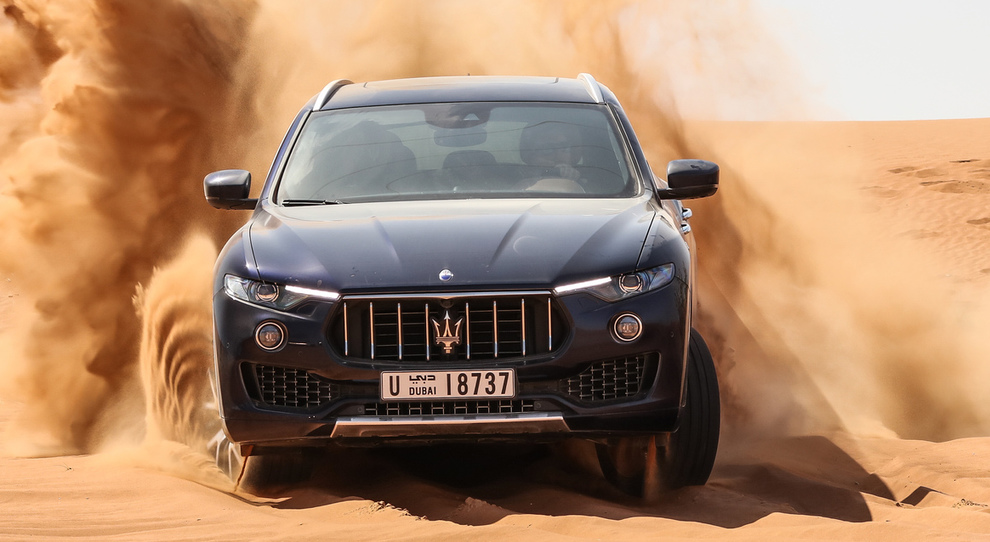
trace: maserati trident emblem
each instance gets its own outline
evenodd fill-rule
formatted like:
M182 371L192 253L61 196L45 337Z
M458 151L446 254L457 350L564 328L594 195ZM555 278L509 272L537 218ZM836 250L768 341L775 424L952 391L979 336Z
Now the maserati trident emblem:
M439 273L439 279L442 281L446 282L452 279L453 275L452 271L446 268Z
M443 329L441 332L441 324L435 318L431 318L436 335L435 340L435 344L444 346L444 354L451 354L453 346L461 343L460 333L460 329L463 322L463 316L454 323L454 329L451 331L451 318L448 311L445 311L445 315L443 319Z

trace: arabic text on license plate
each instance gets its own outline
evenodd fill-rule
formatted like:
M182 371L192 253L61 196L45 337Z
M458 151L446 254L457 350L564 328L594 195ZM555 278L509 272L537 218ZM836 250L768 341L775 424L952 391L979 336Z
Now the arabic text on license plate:
M513 369L495 370L433 371L423 371L381 372L380 394L383 401L408 400L498 398L511 398L515 396L515 377Z

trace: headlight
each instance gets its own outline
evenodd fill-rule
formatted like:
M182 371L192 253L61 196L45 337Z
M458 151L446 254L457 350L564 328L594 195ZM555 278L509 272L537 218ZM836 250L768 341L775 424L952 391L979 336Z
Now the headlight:
M649 269L611 277L607 277L560 286L554 289L555 293L560 294L582 291L590 293L606 301L614 302L659 288L671 282L674 275L674 263L669 263Z
M224 281L225 291L228 296L253 304L280 310L287 310L310 298L318 298L326 300L336 300L339 296L336 292L311 289L290 285L286 286L268 282L257 281L227 274Z

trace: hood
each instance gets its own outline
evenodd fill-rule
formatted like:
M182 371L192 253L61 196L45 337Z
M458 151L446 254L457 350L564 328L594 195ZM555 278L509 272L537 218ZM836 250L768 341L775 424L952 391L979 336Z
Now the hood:
M487 288L550 288L564 283L634 271L656 211L648 198L634 199L587 199L414 201L291 207L271 207L256 214L250 229L251 246L260 276L272 280L340 291L405 290L440 288L460 289ZM438 277L442 269L449 269L454 277L445 283Z

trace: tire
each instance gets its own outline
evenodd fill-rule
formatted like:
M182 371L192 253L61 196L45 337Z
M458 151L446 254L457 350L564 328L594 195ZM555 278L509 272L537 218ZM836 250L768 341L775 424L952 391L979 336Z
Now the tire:
M269 488L291 486L300 484L310 479L315 467L315 450L293 449L283 451L271 452L260 455L252 455L247 457L243 475L239 485L248 490L264 490Z
M713 468L718 445L720 426L720 410L719 393L714 361L707 345L699 333L692 329L689 350L687 393L687 404L682 411L678 430L668 436L661 463L660 473L664 481L664 486L670 489L693 485L705 485Z
M213 455L217 468L222 472L238 487L256 491L279 486L294 485L309 479L315 467L315 450L301 449L292 449L269 451L262 455L241 456L239 445L231 443L224 433L220 430L208 444L208 451Z
M225 432L220 428L207 443L207 452L213 456L217 468L235 484L235 488L242 487L252 490L262 490L274 486L297 484L310 478L315 467L314 450L298 449L273 450L263 455L242 456L240 446L230 441ZM219 403L215 374L210 370L208 375L213 399L213 406L208 407L213 415L219 420L219 412L216 407Z
M639 497L652 492L647 486L649 482L655 484L657 479L654 463L648 460L651 454L655 457L656 449L654 437L626 437L610 439L607 444L596 444L597 457L604 478L612 485L624 493L634 496ZM651 467L653 472L647 472L647 467Z
M240 454L239 447L230 442L223 431L219 430L207 444L207 450L214 458L216 465L221 472L236 483L240 477L244 462L244 458Z
M674 432L645 437L627 437L615 439L597 446L598 457L603 475L613 485L622 491L634 496L650 495L660 489L671 490L687 486L705 485L713 467L718 445L720 422L719 392L713 358L705 342L699 333L692 329L690 338L686 388L686 404L681 410L678 428Z

